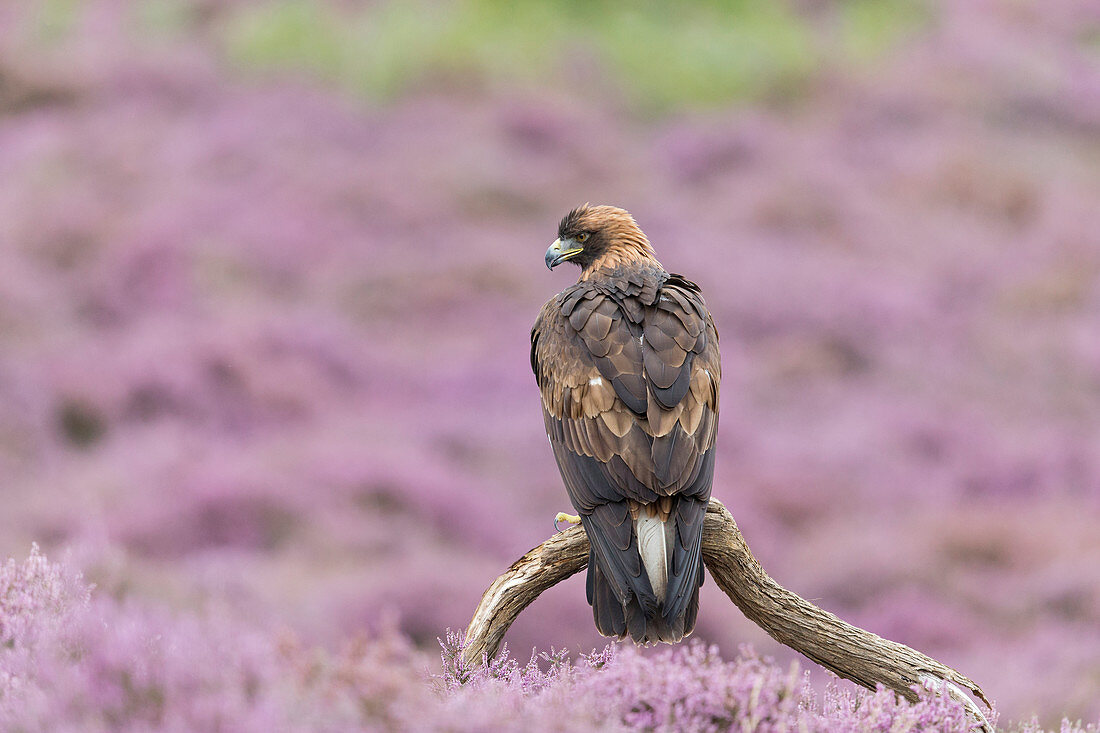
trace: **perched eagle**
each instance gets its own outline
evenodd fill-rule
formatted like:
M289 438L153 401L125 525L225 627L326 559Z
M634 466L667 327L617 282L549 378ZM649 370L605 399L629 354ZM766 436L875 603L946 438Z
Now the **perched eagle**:
M581 266L580 279L545 304L532 330L531 362L541 394L547 433L567 491L590 541L587 595L600 634L622 638L628 633L635 643L677 642L692 631L697 617L699 588L704 577L700 553L703 520L711 492L718 415L720 367L717 333L698 286L681 276L667 273L656 258L647 238L627 211L616 207L582 205L560 221L557 238L544 257L549 269L567 260Z

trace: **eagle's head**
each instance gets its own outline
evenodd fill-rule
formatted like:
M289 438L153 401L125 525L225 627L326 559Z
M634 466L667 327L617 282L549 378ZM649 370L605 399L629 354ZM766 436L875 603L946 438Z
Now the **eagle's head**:
M546 266L551 269L565 261L571 261L579 266L586 272L599 268L604 263L620 263L637 259L653 259L653 251L648 240L628 211L614 206L593 206L586 204L572 210L561 220L558 230L558 238L548 249L545 256Z

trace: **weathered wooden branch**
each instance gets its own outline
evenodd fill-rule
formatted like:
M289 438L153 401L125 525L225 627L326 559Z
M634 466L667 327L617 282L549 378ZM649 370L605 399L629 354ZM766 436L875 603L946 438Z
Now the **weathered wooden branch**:
M917 699L912 686L945 687L971 711L988 729L988 722L968 692L990 705L981 688L966 676L913 649L854 626L821 609L776 583L763 569L750 550L728 509L712 498L705 518L702 549L703 561L715 582L746 616L778 641L841 676L873 690L880 683L910 700ZM584 531L579 525L558 533L520 558L486 590L467 630L464 657L469 664L482 663L496 655L506 631L518 616L541 592L585 568L590 548Z

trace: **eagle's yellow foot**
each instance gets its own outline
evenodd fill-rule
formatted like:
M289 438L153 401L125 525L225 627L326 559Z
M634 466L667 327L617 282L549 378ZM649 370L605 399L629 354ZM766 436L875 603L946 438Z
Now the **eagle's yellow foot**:
M576 515L572 515L564 512L559 512L555 517L555 530L557 527L558 523L564 521L570 524L579 524L581 520L580 516Z

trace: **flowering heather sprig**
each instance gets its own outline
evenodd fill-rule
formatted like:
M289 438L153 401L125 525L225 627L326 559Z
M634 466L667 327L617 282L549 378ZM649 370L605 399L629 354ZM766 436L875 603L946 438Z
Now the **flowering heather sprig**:
M65 637L68 618L73 611L88 608L91 587L83 585L80 574L66 572L61 565L50 563L35 543L28 558L21 564L10 558L0 566L0 722L18 709L22 696L33 691L37 654L41 646L54 645L61 654L75 654L75 650Z
M23 643L31 636L30 624L32 620L56 615L72 603L71 592L80 579L79 575L70 577L62 573L60 566L49 562L41 553L37 544L33 544L28 559L21 564L10 558L0 566L0 650L16 648L16 639ZM84 589L83 603L87 601L88 589Z

